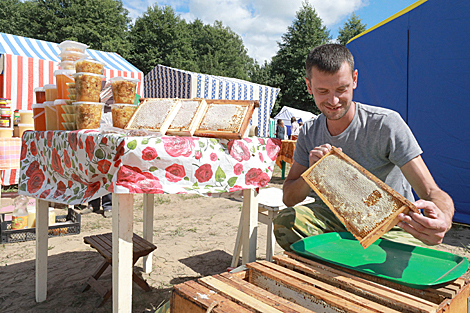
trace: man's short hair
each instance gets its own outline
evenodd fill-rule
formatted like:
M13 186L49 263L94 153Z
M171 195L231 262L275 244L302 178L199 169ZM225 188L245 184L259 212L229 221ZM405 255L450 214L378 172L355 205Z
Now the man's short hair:
M344 62L347 62L350 66L352 73L354 72L354 59L351 53L345 46L338 44L324 44L316 47L311 50L308 55L305 63L306 75L309 80L311 79L311 71L313 67L314 67L321 72L333 74L339 71Z

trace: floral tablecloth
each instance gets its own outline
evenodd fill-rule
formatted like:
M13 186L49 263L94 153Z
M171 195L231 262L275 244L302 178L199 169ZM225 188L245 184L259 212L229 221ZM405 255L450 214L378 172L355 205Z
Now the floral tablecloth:
M109 193L146 193L151 194L172 193L196 193L200 194L221 193L266 186L272 175L274 165L281 143L278 139L251 137L238 140L225 140L209 138L165 136L161 137L128 137L116 134L104 134L96 130L82 130L78 131L26 131L22 137L21 160L21 169L19 185L19 194L61 203L74 204L84 203Z

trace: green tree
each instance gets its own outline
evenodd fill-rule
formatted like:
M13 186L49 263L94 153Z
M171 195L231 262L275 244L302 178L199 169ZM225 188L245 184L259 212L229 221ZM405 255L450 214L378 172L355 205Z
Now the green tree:
M128 16L128 11L124 8L121 0L32 0L23 2L23 9L22 14L24 18L21 26L24 31L23 35L29 37L58 43L67 40L73 40L87 44L93 49L116 52L122 55L128 54L130 45L127 38L127 33L131 20Z
M0 31L4 33L18 35L23 35L22 29L20 25L21 24L22 16L21 14L23 5L19 0L2 0L0 3Z
M339 35L337 39L340 44L345 45L346 45L349 40L361 33L365 31L367 26L366 24L362 24L361 19L359 19L357 15L353 12L346 22L344 23L343 28L339 28Z
M158 64L192 71L198 69L194 62L195 54L191 46L191 41L189 32L189 28L185 20L181 19L170 6L159 7L156 3L153 7L148 7L143 16L136 19L135 24L131 29L130 34L130 40L132 44L132 53L127 59L146 74Z
M331 38L329 32L323 24L321 19L317 14L314 8L308 3L304 2L300 10L296 13L296 17L291 26L288 27L287 33L283 34L281 43L278 43L279 49L272 61L272 69L271 74L279 82L275 86L281 89L272 113L276 115L282 106L288 106L316 113L319 113L312 100L312 96L308 94L304 79L305 75L305 59L311 49L319 45L327 43Z
M192 40L192 47L196 55L194 60L197 66L197 71L207 74L231 77L242 79L249 79L248 75L248 71L254 61L248 56L247 51L240 36L234 32L229 27L223 26L221 21L215 21L213 25L204 25L201 20L197 19L191 24L189 33Z

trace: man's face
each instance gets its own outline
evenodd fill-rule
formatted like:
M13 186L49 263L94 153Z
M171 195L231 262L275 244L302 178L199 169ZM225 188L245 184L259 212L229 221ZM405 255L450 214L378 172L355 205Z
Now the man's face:
M346 61L341 67L339 71L333 74L326 73L318 71L316 68L312 68L311 79L305 78L308 90L310 94L313 94L318 109L330 120L338 120L344 117L348 112L352 102L353 92L357 85L357 69L352 73L349 65Z

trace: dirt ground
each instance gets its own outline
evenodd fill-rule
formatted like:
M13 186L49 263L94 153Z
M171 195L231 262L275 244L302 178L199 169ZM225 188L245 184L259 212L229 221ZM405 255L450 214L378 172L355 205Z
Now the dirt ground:
M135 271L149 283L152 291L146 292L133 284L133 312L153 312L170 297L172 285L226 271L231 262L241 209L241 202L220 198L210 198L193 195L156 195L155 200L154 229L154 243L157 247L153 255L153 271L149 274L142 273L142 261L138 260ZM47 300L41 303L35 303L35 241L0 245L0 312L81 312L112 312L111 299L100 308L94 307L101 301L99 295L93 290L81 291L86 281L103 260L98 253L83 242L83 237L110 232L112 228L112 220L96 213L82 215L80 234L49 239L48 276L48 287ZM464 256L470 258L470 228L464 225L454 225L442 244L435 248ZM142 195L136 195L134 209L134 232L142 236ZM259 223L257 259L265 259L266 225ZM277 167L269 186L282 187L282 181L280 171ZM111 283L111 271L109 267L100 280L109 287ZM277 246L274 254L282 254L282 249ZM64 214L66 210L56 209L58 215Z

